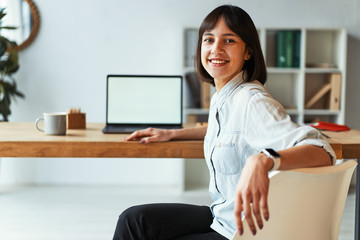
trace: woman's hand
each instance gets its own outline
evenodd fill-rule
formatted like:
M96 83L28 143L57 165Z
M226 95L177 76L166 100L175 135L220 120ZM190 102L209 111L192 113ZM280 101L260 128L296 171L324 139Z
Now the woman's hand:
M255 236L256 232L256 227L254 223L254 215L258 226L261 230L263 223L260 210L261 210L263 216L267 221L269 218L269 212L267 203L267 199L269 187L268 171L273 167L273 161L264 154L263 153L259 153L248 158L242 172L236 188L235 197L235 216L236 224L240 234L244 233L243 232L242 216L241 214L243 210L250 229ZM313 167L325 166L330 165L332 161L330 156L326 150L320 147L309 145L301 145L279 151L278 152L281 156L281 163L280 170L287 170L296 168Z
M146 144L152 142L160 142L169 141L172 137L172 130L159 129L155 128L147 128L147 129L136 131L134 132L124 139L126 141L135 140L139 140L141 144Z
M177 129L172 129L166 130L168 129L149 128L142 130L134 132L130 135L124 139L125 141L134 140L139 140L141 143L146 144L152 142L161 142L168 141L172 139L183 140L203 140L206 134L207 126L200 126L202 127L197 127Z
M242 171L242 173L237 185L235 195L235 218L238 231L241 236L244 230L242 219L242 211L253 235L256 235L256 226L253 217L254 216L259 229L263 229L263 223L261 215L261 211L266 221L269 219L269 212L267 202L269 184L268 171L273 167L273 161L264 154L260 153L249 157Z

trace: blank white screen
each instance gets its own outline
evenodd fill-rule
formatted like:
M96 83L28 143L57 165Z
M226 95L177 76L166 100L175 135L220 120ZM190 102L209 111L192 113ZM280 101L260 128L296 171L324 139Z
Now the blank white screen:
M138 124L177 124L181 123L181 77L137 77L115 76L108 78L108 106L107 117L108 123L113 124L119 123Z

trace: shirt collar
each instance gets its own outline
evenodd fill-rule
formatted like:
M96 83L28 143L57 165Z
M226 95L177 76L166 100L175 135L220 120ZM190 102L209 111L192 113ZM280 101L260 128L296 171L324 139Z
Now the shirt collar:
M225 102L226 100L231 94L240 84L244 82L244 76L245 72L243 71L238 74L225 85L219 92L215 93L215 97L217 97L213 100L217 101L215 103L216 108L219 110Z

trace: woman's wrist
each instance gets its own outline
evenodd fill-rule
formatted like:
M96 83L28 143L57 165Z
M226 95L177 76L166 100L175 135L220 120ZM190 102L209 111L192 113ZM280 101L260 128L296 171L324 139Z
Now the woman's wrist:
M269 171L273 168L274 162L272 159L265 154L263 153L259 153L259 159L262 163L267 171Z
M167 130L169 134L168 133L169 140L174 139L177 137L177 129L170 129L172 130Z

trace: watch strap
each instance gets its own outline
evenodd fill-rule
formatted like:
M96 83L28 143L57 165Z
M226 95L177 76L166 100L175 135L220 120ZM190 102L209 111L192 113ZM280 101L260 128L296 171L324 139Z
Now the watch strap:
M281 162L280 154L278 154L275 150L271 149L265 149L261 150L261 153L263 153L272 160L274 164L273 165L272 169L270 171L278 170L280 166Z

